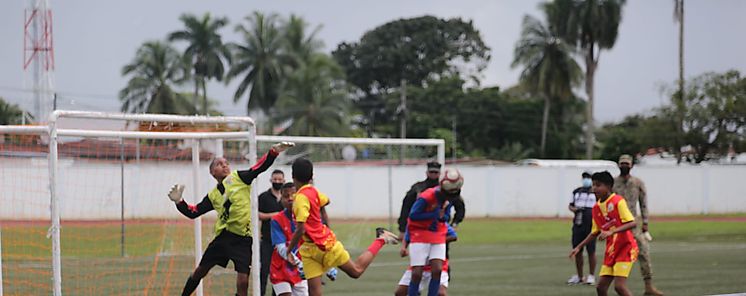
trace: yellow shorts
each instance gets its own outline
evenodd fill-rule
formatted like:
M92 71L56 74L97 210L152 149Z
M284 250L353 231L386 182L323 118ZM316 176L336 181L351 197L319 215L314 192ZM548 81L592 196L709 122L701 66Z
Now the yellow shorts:
M350 255L345 249L341 242L337 241L331 249L326 251L322 251L314 243L303 243L299 249L306 279L311 279L323 275L328 269L342 265L346 263L350 260Z
M628 277L631 271L634 262L617 262L612 266L602 265L599 274L601 276L627 277Z

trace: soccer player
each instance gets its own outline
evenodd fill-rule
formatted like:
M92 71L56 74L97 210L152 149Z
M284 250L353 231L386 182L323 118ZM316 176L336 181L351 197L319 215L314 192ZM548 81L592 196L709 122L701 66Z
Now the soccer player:
M252 240L250 224L250 202L251 182L261 173L267 170L272 164L278 154L290 147L295 145L291 142L282 142L274 145L254 166L247 170L232 171L228 162L225 158L219 157L214 159L209 166L210 173L218 182L217 186L204 197L201 202L195 205L188 204L181 198L185 185L178 184L173 186L168 195L171 200L175 202L177 209L185 216L194 219L214 209L219 215L214 228L215 238L207 247L198 266L188 278L183 289L182 296L188 296L192 293L213 266L218 265L225 268L229 260L234 262L234 268L237 273L237 295L243 296L247 295L248 285L248 278L251 262L252 249L251 251Z
M395 296L406 296L408 292L408 288L411 280L411 266L409 266L400 280L397 288L395 292ZM444 261L440 279L440 285L438 293L438 296L446 296L449 280L449 272L448 259L444 260ZM423 272L422 279L419 286L419 292L423 291L425 288L425 282L429 283L431 279L431 273L429 265L423 268ZM400 253L401 257L405 257L409 254L407 248L410 241L408 232L406 232ZM448 228L446 240L447 243L453 242L457 240L457 235L454 229L449 224Z
M464 181L459 171L454 169L447 169L444 174L439 186L425 190L418 197L412 208L408 220L407 227L411 240L409 247L410 265L412 269L412 276L407 295L414 296L419 295L419 287L425 265L429 265L431 270L431 278L428 285L428 296L434 296L438 294L441 272L443 268L443 262L446 258L446 236L452 203L460 197L460 192Z
M384 244L398 244L397 236L393 233L382 228L376 229L376 238L366 251L353 261L341 242L337 240L335 235L327 225L321 222L329 220L324 207L330 203L329 197L317 190L311 183L313 176L313 165L308 159L297 159L292 166L292 177L298 190L294 198L293 208L296 224L296 229L287 250L293 250L302 238L303 242L299 249L304 271L309 287L309 295L314 296L322 295L321 275L327 270L337 266L349 276L356 279L362 275Z
M285 209L271 218L271 239L274 249L271 256L270 279L275 294L279 296L303 296L308 295L308 288L307 283L300 271L302 268L302 262L297 265L292 264L298 262L297 255L297 248L290 250L287 249L291 236L295 230L296 226L292 212L293 201L296 190L293 183L285 183L281 189L281 204ZM290 259L285 256L295 256Z
M637 259L638 248L632 230L636 227L636 223L623 197L610 191L614 184L614 179L608 171L593 173L592 178L592 189L598 201L594 206L592 210L593 221L591 233L577 246L570 253L571 258L577 255L587 243L595 239L606 240L606 247L603 264L599 273L600 279L596 288L598 295L607 295L607 291L613 280L618 295L628 296L632 295L628 288L626 283L633 264Z

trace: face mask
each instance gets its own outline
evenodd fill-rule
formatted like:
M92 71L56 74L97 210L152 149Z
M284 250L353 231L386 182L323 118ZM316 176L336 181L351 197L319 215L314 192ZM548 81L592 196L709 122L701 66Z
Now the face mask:
M284 183L272 183L272 188L275 190L280 190L282 188L283 184Z
M632 168L628 167L620 167L620 174L623 176L629 175L630 169Z
M582 181L582 186L587 188L592 186L592 180L589 178L583 178Z

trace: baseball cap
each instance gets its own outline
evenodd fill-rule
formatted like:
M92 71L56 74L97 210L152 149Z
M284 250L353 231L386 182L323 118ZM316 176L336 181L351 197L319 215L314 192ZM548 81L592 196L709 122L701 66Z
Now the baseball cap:
M620 155L618 163L625 163L632 164L633 162L633 158L631 155L627 154Z
M591 173L588 171L584 171L581 175L584 179L585 177L589 178L591 177Z
M428 162L427 165L427 171L430 172L440 172L441 168L441 164L437 162Z

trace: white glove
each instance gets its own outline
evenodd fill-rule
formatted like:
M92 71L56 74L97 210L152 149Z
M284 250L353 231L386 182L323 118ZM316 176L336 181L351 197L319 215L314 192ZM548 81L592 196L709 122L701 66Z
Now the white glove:
M291 147L294 147L296 143L292 142L280 142L273 145L272 148L275 152L280 153Z
M174 184L171 188L168 194L169 199L176 203L180 202L182 199L182 194L184 190L185 186L181 184Z

